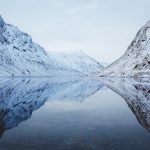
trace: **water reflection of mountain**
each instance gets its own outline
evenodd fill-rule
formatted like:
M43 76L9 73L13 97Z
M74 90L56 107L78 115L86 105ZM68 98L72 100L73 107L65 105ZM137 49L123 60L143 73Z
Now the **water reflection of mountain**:
M104 79L103 82L107 87L111 89L121 96L126 102L136 117L140 124L150 132L150 79L148 78L140 78L136 79L130 78L132 79L124 78L126 79L122 78L115 79L117 78L113 78L109 79Z
M109 78L103 78L99 80L92 79L86 78L32 78L16 78L12 79L8 78L0 78L0 137L6 129L12 128L16 126L21 122L31 117L32 112L40 108L47 100L52 101L67 101L71 100L81 102L85 99L99 90L105 85L114 91L118 94L125 100L132 111L135 115L140 124L145 128L150 131L150 79L133 79L113 78L107 79Z
M12 128L16 126L21 122L31 117L33 111L37 110L38 109L48 100L63 100L67 101L68 100L72 100L81 102L82 101L87 97L91 95L100 89L103 85L98 83L96 80L92 80L79 78L75 79L69 78L61 79L63 78L24 78L26 79L18 78L11 79L9 78L1 78L0 81L0 129L1 135L4 131L4 130Z

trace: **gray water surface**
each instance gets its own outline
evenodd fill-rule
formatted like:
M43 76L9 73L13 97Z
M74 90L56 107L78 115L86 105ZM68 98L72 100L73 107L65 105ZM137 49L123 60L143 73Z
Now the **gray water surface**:
M144 79L102 78L100 79L86 78L16 78L12 79L6 78L0 78L0 149L5 150L121 150L150 150L150 79Z

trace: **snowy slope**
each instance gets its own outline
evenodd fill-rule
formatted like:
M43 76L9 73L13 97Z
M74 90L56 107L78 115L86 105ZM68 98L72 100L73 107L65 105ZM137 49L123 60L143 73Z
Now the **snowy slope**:
M33 43L31 38L28 34L24 33L22 33L19 29L15 27L5 23L1 16L0 19L0 75L3 76L8 76L12 75L16 76L29 75L47 75L51 72L47 73L49 69L54 67L54 66L49 58L48 54L45 51L45 50L38 45L34 43Z
M70 68L75 71L77 71L81 73L84 73L85 75L89 75L93 73L94 72L98 71L98 69L102 69L104 68L101 64L91 57L90 57L82 52L83 51L69 51L71 52L56 53L52 52L54 53L49 53L49 55L51 59L54 62L60 65L59 66L59 67L66 68L68 70L70 70Z
M96 61L93 59L89 57L84 54L76 54L67 56L61 55L57 56L53 55L54 56L49 55L44 49L37 44L33 42L31 37L27 34L22 32L17 28L11 25L5 23L2 17L0 15L0 76L44 76L65 75L83 75L88 74L95 70L101 69L102 66Z
M138 32L136 36L132 42L123 56L113 63L104 69L100 71L99 76L118 76L123 77L121 76L128 77L132 76L139 77L150 77L150 21L144 25Z

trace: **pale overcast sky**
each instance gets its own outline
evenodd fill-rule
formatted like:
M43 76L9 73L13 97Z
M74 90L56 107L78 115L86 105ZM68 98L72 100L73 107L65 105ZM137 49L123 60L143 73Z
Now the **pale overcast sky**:
M18 27L23 31L31 35L34 41L44 47L48 51L64 51L81 50L101 62L101 61L110 63L122 55L129 45L133 39L139 28L147 22L150 18L150 0L0 0L0 13L3 17L6 22L14 25Z

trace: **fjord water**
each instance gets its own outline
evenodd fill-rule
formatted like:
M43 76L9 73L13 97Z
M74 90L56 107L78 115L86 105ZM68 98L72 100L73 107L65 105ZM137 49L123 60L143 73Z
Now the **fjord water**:
M0 149L5 150L71 150L126 150L130 149L135 150L149 150L150 144L150 79L136 79L110 78L112 79L104 78L99 79L87 78L16 78L12 79L6 78L0 78L0 132L1 136L0 141Z

